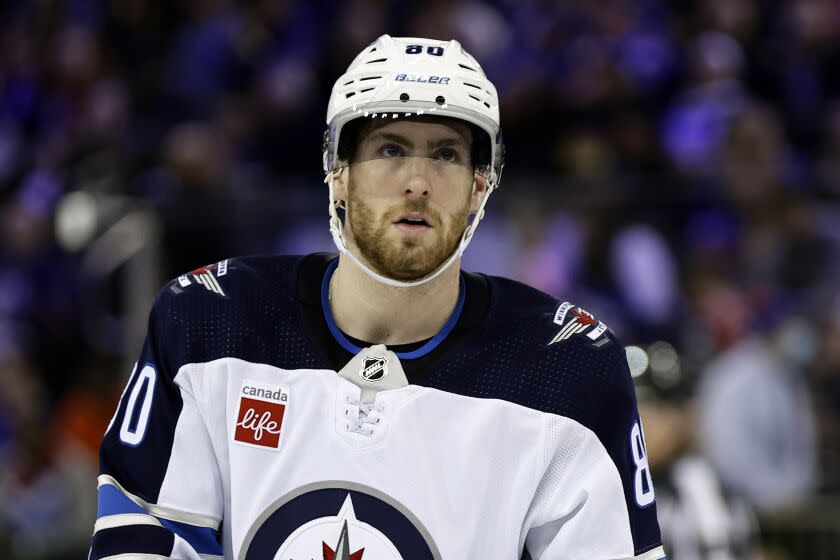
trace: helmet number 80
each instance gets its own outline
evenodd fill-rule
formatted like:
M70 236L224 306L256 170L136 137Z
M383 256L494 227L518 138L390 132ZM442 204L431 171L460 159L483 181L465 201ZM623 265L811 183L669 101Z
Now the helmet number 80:
M427 46L425 50L427 54L435 56L442 56L444 52L444 48L439 46ZM419 54L423 52L423 45L407 45L405 52L407 54Z

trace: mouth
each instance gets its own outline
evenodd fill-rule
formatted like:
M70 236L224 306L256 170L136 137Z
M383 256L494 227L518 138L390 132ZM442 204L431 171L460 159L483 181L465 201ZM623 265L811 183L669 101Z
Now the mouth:
M419 232L433 229L427 218L423 215L419 213L408 213L400 216L392 223L402 231L411 232Z

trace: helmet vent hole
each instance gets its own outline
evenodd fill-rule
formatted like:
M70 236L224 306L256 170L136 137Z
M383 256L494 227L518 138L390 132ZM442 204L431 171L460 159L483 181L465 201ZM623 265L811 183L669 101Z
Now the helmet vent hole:
M480 102L481 100L477 97L473 95L469 95L469 97L475 100Z
M346 94L346 98L349 98L355 95L357 93L353 92L350 92Z
M380 76L368 76L366 77L360 78L359 81L364 81L380 79L382 77Z
M367 61L367 64L384 62L388 60L387 58L378 58L380 59L376 59Z
M469 70L474 71L474 72L477 71L475 68L462 64L459 63L459 67Z
M446 103L446 101L444 97L442 96L437 96L435 100L436 103L440 105L442 105Z
M481 87L480 86L473 84L464 82L464 85L472 88L479 89L480 91Z
M364 93L370 91L371 91L376 88L370 87L372 88L367 88L359 90L359 93Z
M410 98L408 94L404 92L400 94L400 99L402 102L406 102L409 101Z

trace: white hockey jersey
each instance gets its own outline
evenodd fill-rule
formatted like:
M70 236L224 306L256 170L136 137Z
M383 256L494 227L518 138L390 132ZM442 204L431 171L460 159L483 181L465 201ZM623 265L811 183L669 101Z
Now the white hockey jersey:
M432 339L390 351L348 338L332 321L325 288L336 262L325 256L233 259L183 275L163 288L152 311L147 339L102 445L98 514L90 558L203 558L299 560L628 559L663 559L652 484L624 350L605 326L585 311L509 280L462 273L458 306L442 331Z

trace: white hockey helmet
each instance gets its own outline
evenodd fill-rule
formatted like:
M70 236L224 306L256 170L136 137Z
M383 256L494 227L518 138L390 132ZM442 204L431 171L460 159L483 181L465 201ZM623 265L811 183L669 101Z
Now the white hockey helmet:
M390 285L407 287L422 284L435 278L462 255L484 213L484 207L492 191L499 186L504 160L504 145L502 139L497 91L477 62L456 40L444 41L419 38L399 38L383 35L362 51L333 86L327 113L323 147L323 166L330 189L330 227L335 244L341 253L346 254L369 275ZM364 265L350 252L344 239L332 192L332 175L349 163L339 155L342 132L347 124L357 119L396 118L422 115L453 118L467 123L475 132L473 153L480 155L472 162L473 170L487 180L487 188L476 216L463 234L461 243L447 262L431 275L414 282L402 282L381 276Z
M340 165L338 151L342 128L354 119L400 116L429 115L455 118L473 125L486 134L488 161L476 162L476 171L486 178L493 188L498 187L504 157L499 112L498 97L495 86L490 82L475 59L463 49L458 40L444 41L415 38L394 38L384 34L360 53L334 85L328 106L323 157L325 173L336 170Z

